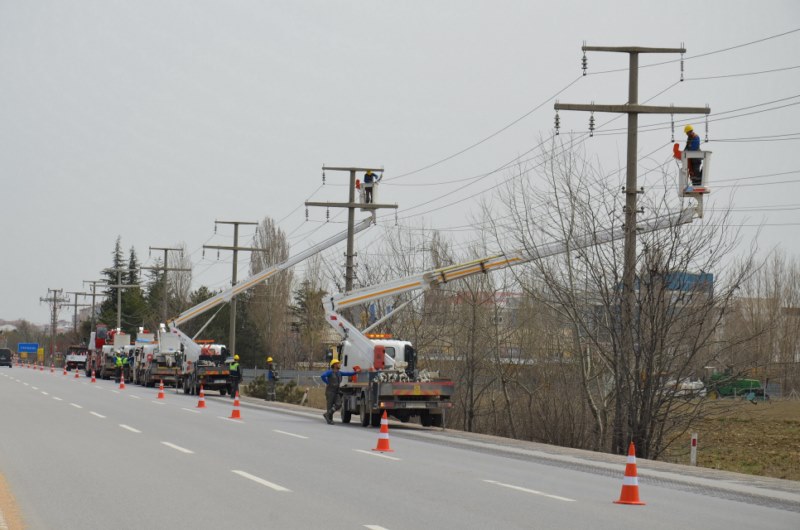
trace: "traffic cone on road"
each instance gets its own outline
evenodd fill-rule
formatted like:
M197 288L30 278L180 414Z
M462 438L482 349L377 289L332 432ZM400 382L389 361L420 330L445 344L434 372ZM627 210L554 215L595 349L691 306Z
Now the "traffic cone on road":
M119 389L121 390L126 388L125 387L124 373L121 373Z
M196 408L206 408L203 385L201 383L199 394L199 400Z
M40 371L44 371L43 364L42 362L40 365Z
M51 363L51 368L50 372L53 373L54 373L54 363Z
M380 426L380 431L378 440L376 448L373 449L373 451L385 452L394 452L390 447L388 428L388 417L386 411L384 411L381 419Z
M63 368L63 375L65 376L67 375L66 364Z
M159 392L157 398L158 399L162 400L165 399L164 391L163 380L161 380L160 383Z
M75 375L74 377L75 379L79 379L79 371L77 367L76 367L75 371Z
M241 417L239 408L240 406L239 393L240 392L236 391L233 406L233 410L231 415L228 419L241 419Z
M96 383L95 371L93 370L92 369L91 382L92 383Z
M645 505L645 503L640 501L639 495L637 470L636 465L635 448L633 442L631 442L629 448L623 484L619 500L614 501L614 503L636 505Z

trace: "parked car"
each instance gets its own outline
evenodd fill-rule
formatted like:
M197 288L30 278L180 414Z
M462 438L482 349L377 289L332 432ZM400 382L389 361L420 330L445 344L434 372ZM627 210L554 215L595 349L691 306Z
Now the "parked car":
M0 366L4 366L13 367L13 362L12 353L10 349L6 348L0 348Z

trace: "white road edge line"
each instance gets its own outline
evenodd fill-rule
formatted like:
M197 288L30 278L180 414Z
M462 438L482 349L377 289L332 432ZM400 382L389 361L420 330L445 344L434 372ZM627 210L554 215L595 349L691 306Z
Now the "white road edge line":
M272 431L274 432L294 437L304 439L308 439L308 437L306 436L291 433L276 429Z
M375 452L357 449L354 449L355 452L359 452L365 454L384 458L396 461L402 461L400 460L402 459L383 454L379 452Z
M182 410L193 413L199 414L201 412L192 409L182 408L180 409Z
M260 484L268 487L276 491L283 492L291 492L291 490L263 479L240 470L230 470L234 473L248 479Z
M97 417L102 418L106 418L106 416L105 416L93 411L90 411L90 415L91 414Z
M70 403L70 405L76 408L80 409L84 408L80 405L75 403Z
M124 424L119 424L120 427L124 429L128 430L135 433L142 433L139 430Z
M484 483L485 482L520 491L533 494L542 496L554 499L569 502L577 502L573 499L544 493L539 491L526 488L518 486L507 484L491 480L484 479Z
M166 446L184 453L189 454L194 454L194 451L193 451L171 443L170 442L162 441L161 443Z

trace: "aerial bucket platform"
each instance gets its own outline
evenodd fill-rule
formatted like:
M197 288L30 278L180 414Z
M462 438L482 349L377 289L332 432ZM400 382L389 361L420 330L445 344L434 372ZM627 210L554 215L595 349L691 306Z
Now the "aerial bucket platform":
M699 150L695 151L680 151L679 144L675 143L673 147L673 156L679 162L678 181L678 193L680 197L685 197L694 198L698 201L697 212L698 217L702 218L703 214L703 196L711 192L709 185L710 179L710 163L712 152ZM696 168L695 171L699 171L699 178L692 179L692 173L690 170L693 164Z

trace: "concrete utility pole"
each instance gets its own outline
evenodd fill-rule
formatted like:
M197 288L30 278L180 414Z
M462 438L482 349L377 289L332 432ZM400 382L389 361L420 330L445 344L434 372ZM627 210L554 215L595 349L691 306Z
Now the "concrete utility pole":
M149 247L150 251L156 250L164 251L164 256L163 267L141 267L145 270L162 270L164 273L162 278L163 286L163 315L162 322L166 324L168 317L167 310L167 302L168 298L167 293L167 272L172 271L191 272L191 268L168 268L168 251L180 251L182 254L183 248Z
M109 268L104 271L116 272L117 276L117 284L115 285L106 284L107 287L117 289L117 322L116 329L121 330L121 290L129 288L137 288L141 286L138 284L121 284L121 273L135 271L138 269L120 268Z
M260 223L254 222L232 221L219 221L215 220L215 229L217 224L230 224L234 226L234 233L233 246L215 246L203 245L204 249L228 250L233 251L233 255L232 276L231 285L235 287L237 280L238 256L238 251L263 252L267 251L267 249L254 248L250 247L238 247L239 225L257 225ZM236 354L236 296L234 295L230 301L230 325L228 349L231 355Z
M625 192L626 196L623 278L623 295L621 313L622 354L631 354L635 352L633 333L634 284L635 280L636 248L637 195L640 191L637 184L638 114L710 114L710 107L698 107L648 106L638 104L639 53L686 53L685 48L608 47L583 45L582 50L629 53L629 91L628 102L623 105L608 105L555 103L555 110L570 110L594 112L624 113L628 115L627 142L627 167ZM616 385L618 389L612 438L612 453L625 454L627 446L622 428L623 424L622 400L619 391L625 383L621 367L625 360L620 353L615 353L615 360L617 375Z
M91 294L92 298L91 311L91 327L90 332L95 331L96 321L96 309L95 302L97 294L96 293L96 285L108 285L105 280L96 280L94 281L83 281L84 284L91 283ZM98 296L106 296L106 293L102 293Z
M356 255L354 251L354 236L355 214L355 209L370 210L374 218L376 215L376 210L386 208L398 208L397 204L386 204L364 203L355 201L356 180L356 173L370 171L383 174L383 168L358 167L329 167L323 166L323 176L325 171L340 171L349 172L350 176L349 183L349 197L347 203L318 202L305 202L305 206L317 206L329 208L348 208L348 230L346 258L345 287L346 292L352 291L355 277L355 270L354 259Z
M78 338L77 321L77 311L78 307L89 307L90 304L78 304L77 300L79 295L84 296L91 296L91 293L75 292L68 292L66 293L74 295L74 300L72 304L74 309L73 322L73 331L77 339Z
M57 317L61 304L69 302L69 299L62 296L63 289L52 289L48 288L48 295L45 297L40 297L40 301L49 303L51 306L51 337L50 352L51 362L54 362L55 346L57 322Z

